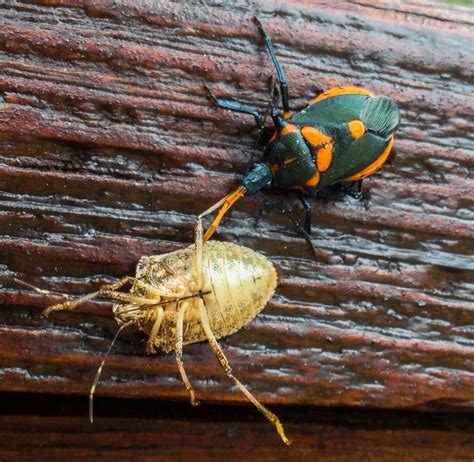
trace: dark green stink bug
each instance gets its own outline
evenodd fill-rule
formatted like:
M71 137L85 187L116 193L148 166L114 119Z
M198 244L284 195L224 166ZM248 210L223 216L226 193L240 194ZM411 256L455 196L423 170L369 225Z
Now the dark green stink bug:
M256 17L256 24L275 66L278 77L283 110L281 115L276 108L276 97L272 102L270 111L276 130L265 149L262 160L244 175L241 186L226 196L200 215L202 217L221 207L204 238L209 239L216 229L227 210L246 193L253 194L265 187L272 186L296 190L306 210L305 231L311 233L311 215L310 204L305 196L313 196L324 188L337 182L357 183L360 192L362 180L377 171L386 161L392 148L394 135L400 120L399 110L393 100L385 96L375 96L367 90L353 86L332 88L313 99L305 109L294 115L290 112L288 101L288 87L269 37ZM219 99L209 90L210 97L218 107L249 114L254 116L259 130L263 129L263 115L256 110L230 101Z

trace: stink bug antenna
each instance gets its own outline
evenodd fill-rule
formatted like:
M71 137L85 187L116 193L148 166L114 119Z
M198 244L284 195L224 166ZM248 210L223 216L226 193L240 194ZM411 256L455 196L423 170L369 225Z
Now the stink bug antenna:
M113 339L98 369L90 390L89 399L89 419L92 424L93 422L93 397L103 368L106 360L110 353L114 345L120 334L124 329L130 325L135 323L135 321L129 321L121 326L118 330Z
M253 17L254 21L270 55L275 67L280 83L280 89L282 100L283 109L286 114L290 112L289 106L288 95L288 86L282 70L276 55L270 38L259 19L257 17Z

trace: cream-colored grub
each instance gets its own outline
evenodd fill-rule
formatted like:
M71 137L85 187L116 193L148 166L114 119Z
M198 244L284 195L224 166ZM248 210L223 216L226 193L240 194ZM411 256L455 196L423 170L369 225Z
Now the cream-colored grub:
M115 318L122 327L133 325L148 336L147 351L152 353L159 349L167 352L175 350L177 364L184 384L193 405L197 404L194 390L185 372L182 357L182 345L207 340L227 375L239 389L275 427L284 443L289 444L279 418L260 403L234 375L224 354L217 342L218 338L234 333L247 324L262 310L275 291L277 284L277 273L272 263L263 256L248 248L230 243L204 240L200 216L196 224L195 242L193 246L158 256L142 257L138 263L135 277L126 277L115 283L103 286L97 291L80 298L48 307L45 311L46 316L54 311L73 309L84 302L101 295L116 300L113 309ZM102 362L91 389L91 402L102 366ZM128 284L132 287L129 292L117 291Z

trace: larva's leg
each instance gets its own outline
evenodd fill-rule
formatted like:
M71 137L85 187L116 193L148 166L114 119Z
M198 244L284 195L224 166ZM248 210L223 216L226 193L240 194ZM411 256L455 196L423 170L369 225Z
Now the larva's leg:
M278 417L258 401L250 392L232 373L232 371L228 361L218 343L211 329L207 312L206 307L202 299L198 298L196 301L199 307L201 323L209 343L219 362L229 378L233 381L240 391L246 396L248 400L254 404L257 408L275 427L284 444L290 445L291 441L286 436L282 425Z
M191 404L196 407L199 403L196 399L194 390L188 378L184 369L184 365L182 359L183 335L183 328L184 318L187 311L191 306L189 302L181 302L178 311L177 322L176 345L175 344L176 359L180 374L185 387L189 395Z
M43 312L43 316L48 316L52 311L71 310L75 309L76 307L85 302L93 299L99 296L106 296L115 300L142 305L147 305L156 304L156 300L140 297L115 291L115 290L136 279L129 277L125 277L115 283L101 286L99 290L73 300L47 307Z
M158 289L150 285L145 283L141 280L135 278L131 278L131 282L134 288L142 289L145 292L144 295L147 298L151 298L155 299L156 302L159 302L164 293L162 292Z
M58 304L52 305L43 310L43 316L48 316L53 311L70 310L74 309L81 304L93 299L101 295L100 289L99 291L94 292L78 298L74 300Z
M130 282L133 278L127 276L112 284L102 286L99 290L83 296L71 301L66 302L49 306L43 311L43 315L47 316L53 311L68 310L72 310L81 304L85 302L93 299L102 294L101 290L115 290L121 287Z
M155 341L159 331L162 321L164 317L164 310L162 307L158 307L154 312L154 323L150 332L148 339L146 343L146 351L149 355L156 352L155 345Z
M146 291L144 297L152 299L157 303L163 298L169 299L173 298L178 299L183 297L186 291L186 290L183 284L177 285L173 287L174 291L168 290L161 290L157 288L143 282L141 280L135 279L133 285Z
M101 289L100 294L108 298L125 303L133 304L139 306L146 306L157 305L157 300L155 299L147 298L139 296L124 292L120 292L112 290L105 290Z
M178 273L163 260L163 261L160 262L163 269L169 274L177 281L174 286L175 290L179 290L181 295L175 298L179 298L183 297L186 292L188 286L188 282L189 282L184 276L184 275Z
M109 291L115 291L119 289L128 283L132 285L134 288L138 288L144 290L146 298L153 298L156 303L160 301L161 297L166 296L174 297L175 296L177 297L181 295L180 293L175 294L173 293L162 291L146 283L141 280L131 276L127 276L114 283L105 285L100 287L99 290L100 294L108 296Z

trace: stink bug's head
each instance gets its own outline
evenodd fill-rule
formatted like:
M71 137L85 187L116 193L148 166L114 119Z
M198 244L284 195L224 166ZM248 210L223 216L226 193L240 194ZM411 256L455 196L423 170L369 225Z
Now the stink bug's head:
M272 182L273 176L268 164L266 163L259 163L245 175L244 175L243 179L242 184L250 194L254 194Z

